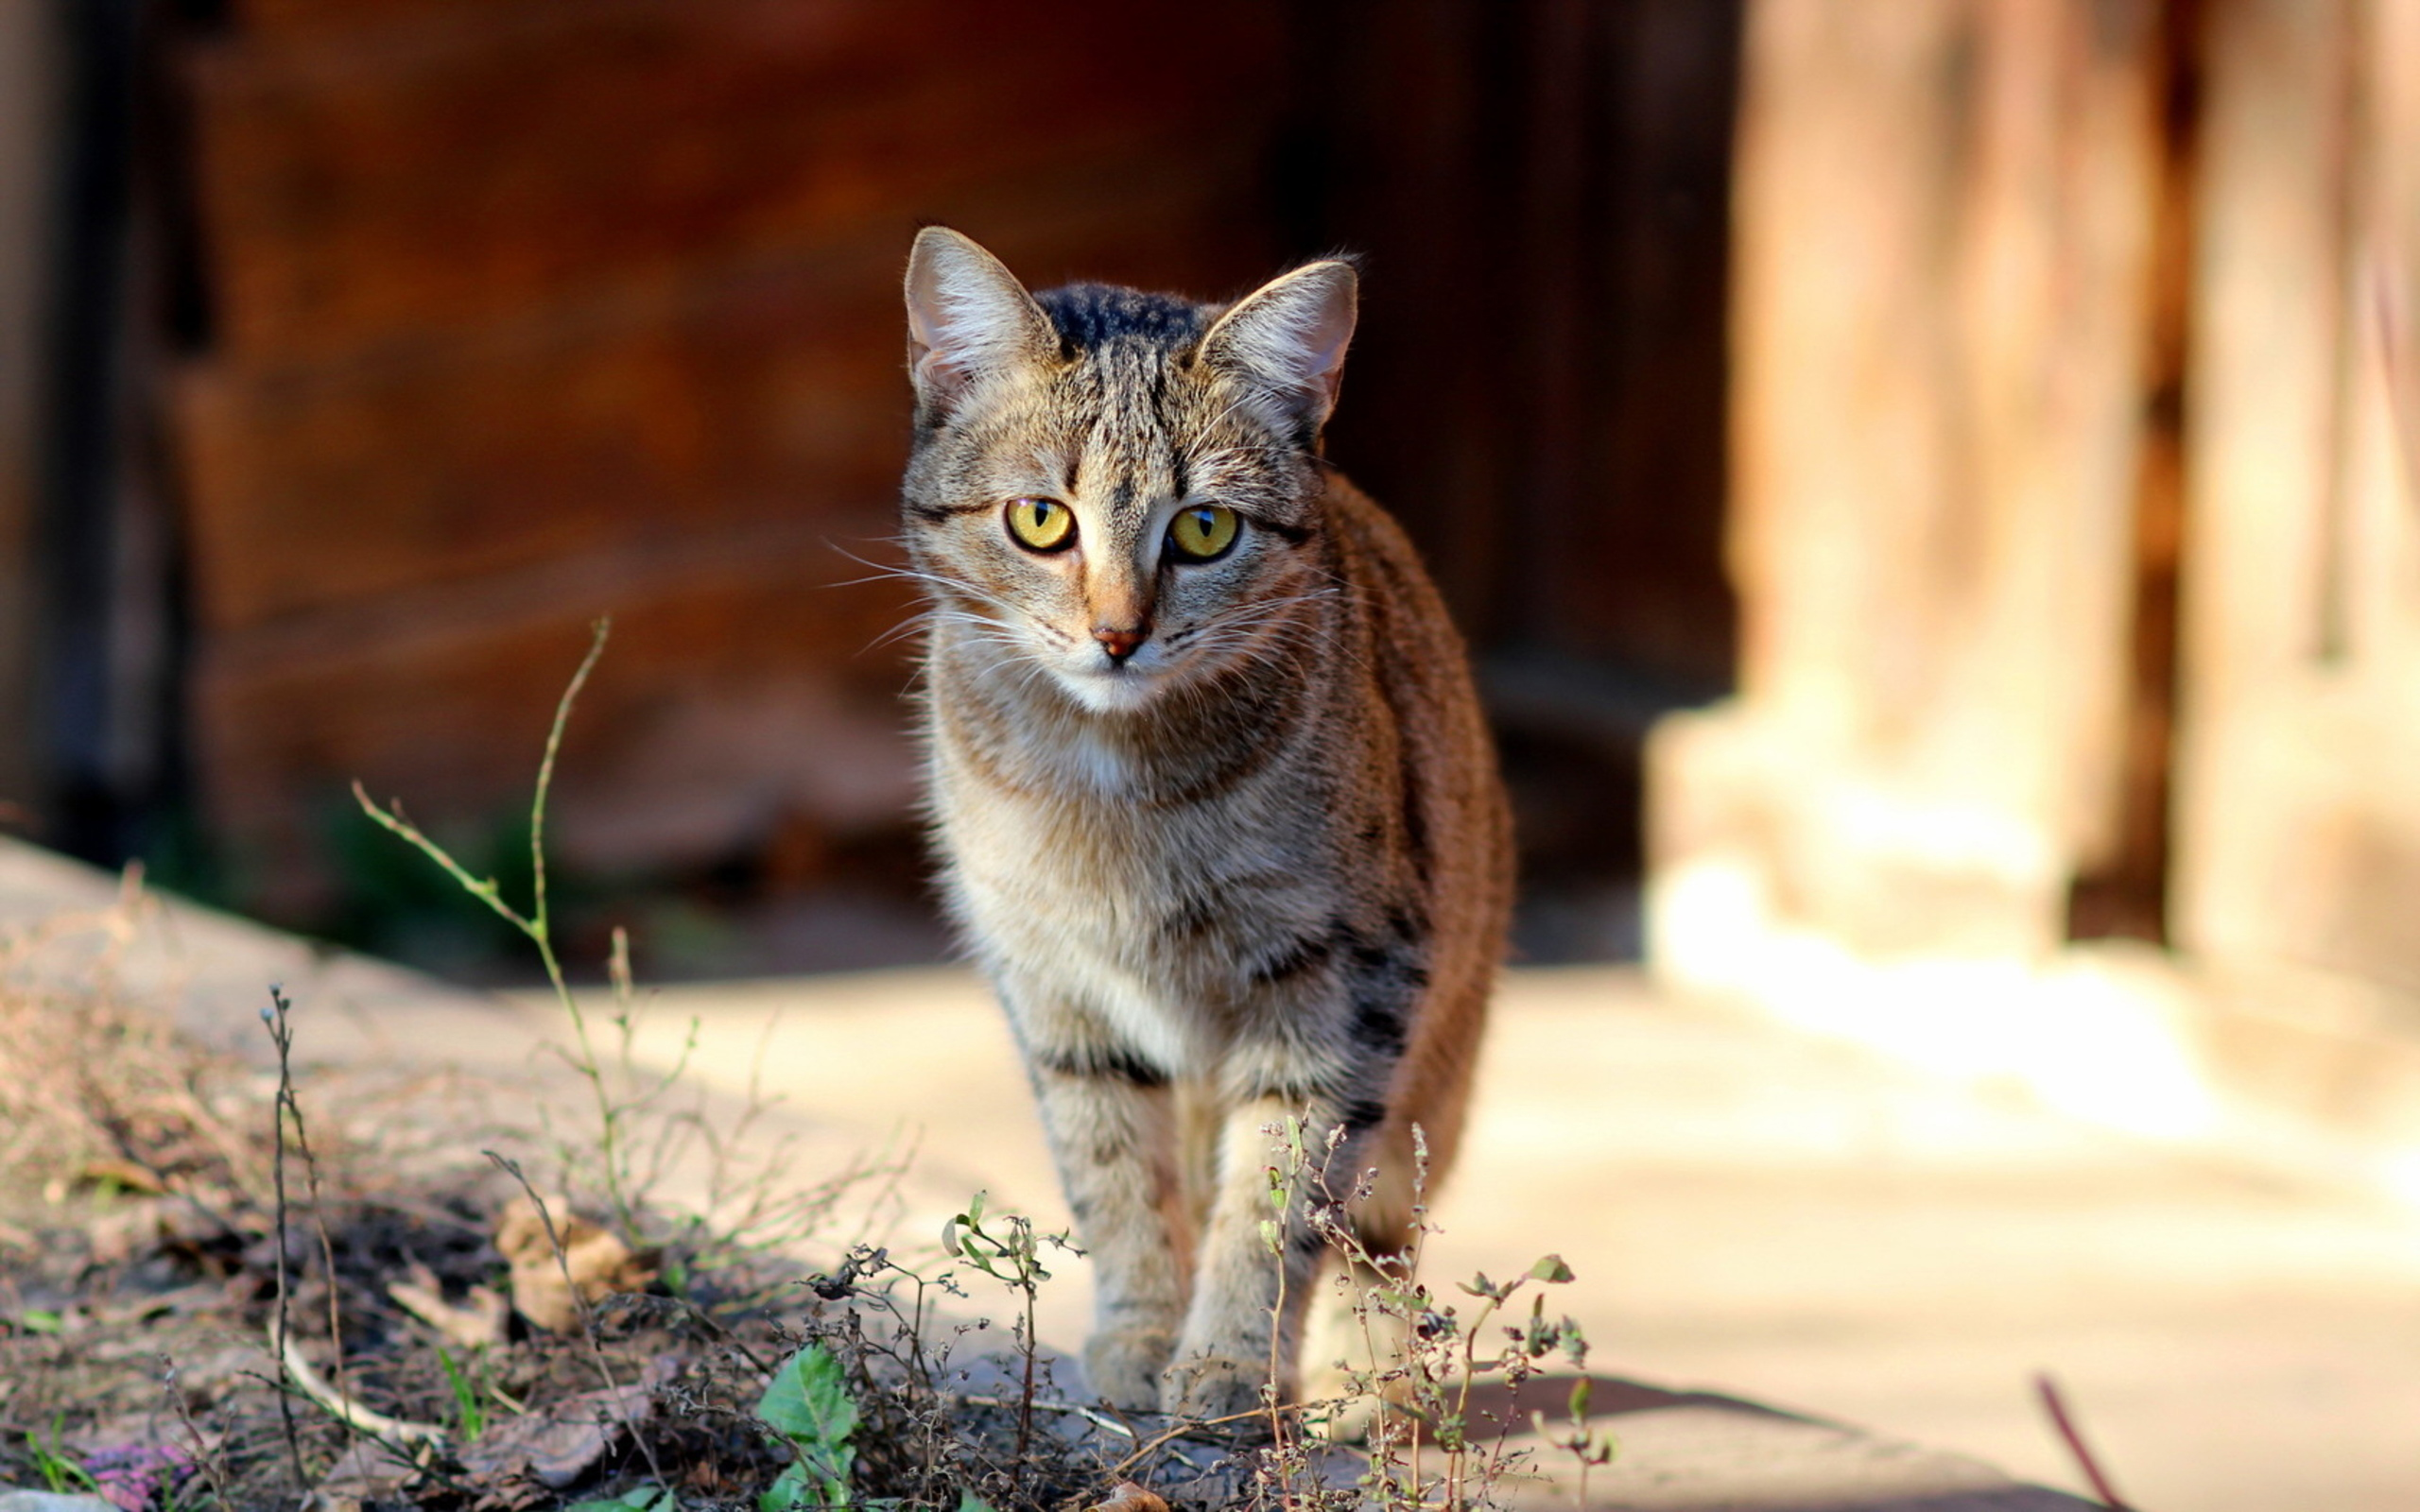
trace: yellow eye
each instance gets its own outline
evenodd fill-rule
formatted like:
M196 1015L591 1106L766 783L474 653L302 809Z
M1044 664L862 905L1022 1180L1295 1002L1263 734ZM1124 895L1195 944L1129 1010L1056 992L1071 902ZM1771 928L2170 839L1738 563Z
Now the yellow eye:
M1167 542L1180 558L1204 562L1221 557L1233 544L1239 534L1240 521L1233 510L1222 506L1199 506L1184 508L1174 517L1167 531Z
M1011 534L1023 545L1039 552L1052 552L1070 544L1074 539L1075 524L1072 512L1064 504L1046 498L1024 497L1011 501L1006 514Z

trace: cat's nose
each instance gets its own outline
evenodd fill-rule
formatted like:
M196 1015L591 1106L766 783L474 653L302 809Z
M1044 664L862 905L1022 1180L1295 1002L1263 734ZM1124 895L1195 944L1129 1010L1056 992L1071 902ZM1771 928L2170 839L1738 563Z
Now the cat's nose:
M1114 663L1122 664L1149 639L1149 627L1122 627L1100 625L1093 627L1092 636L1107 653Z

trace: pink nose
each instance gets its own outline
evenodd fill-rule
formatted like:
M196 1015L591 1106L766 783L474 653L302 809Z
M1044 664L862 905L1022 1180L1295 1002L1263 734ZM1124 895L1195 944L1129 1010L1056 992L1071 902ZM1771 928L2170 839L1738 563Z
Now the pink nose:
M1134 653L1148 637L1148 628L1117 628L1105 626L1096 626L1092 632L1094 639L1107 651L1113 662L1121 664Z

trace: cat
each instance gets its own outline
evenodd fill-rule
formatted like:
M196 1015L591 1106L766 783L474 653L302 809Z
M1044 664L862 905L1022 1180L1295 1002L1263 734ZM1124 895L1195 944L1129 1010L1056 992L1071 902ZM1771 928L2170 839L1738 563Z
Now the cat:
M945 902L1006 1009L1097 1286L1095 1328L1081 1356L1087 1382L1107 1403L1215 1418L1252 1411L1270 1377L1291 1398L1303 1319L1325 1249L1296 1194L1278 1255L1269 1247L1270 1126L1300 1117L1314 1153L1336 1133L1338 1187L1374 1166L1374 1189L1350 1211L1356 1238L1374 1256L1403 1252L1413 1217L1416 1125L1433 1178L1452 1160L1508 919L1512 873L1508 809L1461 642L1406 536L1322 456L1321 440L1357 317L1357 273L1345 260L1310 262L1228 306L1089 284L1030 294L996 258L961 233L929 227L916 238L906 280L915 423L902 507L912 571L927 593L923 717Z

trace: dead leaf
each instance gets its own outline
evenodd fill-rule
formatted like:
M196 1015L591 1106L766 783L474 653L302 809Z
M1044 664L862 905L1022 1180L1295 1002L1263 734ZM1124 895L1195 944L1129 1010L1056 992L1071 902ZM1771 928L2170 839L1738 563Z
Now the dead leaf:
M510 1308L504 1298L485 1285L474 1285L466 1295L467 1305L458 1306L445 1301L438 1280L425 1265L413 1264L406 1280L389 1283L387 1293L400 1306L436 1330L447 1343L465 1349L476 1349L503 1343Z
M648 1365L639 1381L608 1390L591 1391L546 1405L521 1416L495 1422L460 1452L459 1460L472 1478L483 1486L482 1504L518 1506L536 1499L524 1494L532 1487L559 1491L571 1486L597 1465L623 1438L644 1426L654 1414L658 1394L680 1374L679 1358L666 1354Z
M1169 1512L1167 1504L1161 1497L1132 1481L1121 1481L1112 1489L1107 1498L1087 1508L1085 1512Z
M573 1212L565 1199L549 1198L543 1216L537 1203L526 1193L508 1204L499 1216L494 1244L510 1263L512 1305L534 1326L550 1332L574 1332L581 1327L581 1302L593 1303L615 1293L643 1291L656 1280L659 1256L655 1251L634 1251L601 1225ZM554 1227L550 1237L546 1220L550 1216Z
M348 1502L357 1507L362 1503L396 1500L420 1476L423 1467L375 1439L365 1437L355 1439L333 1463L312 1494L332 1512Z

